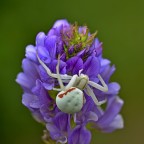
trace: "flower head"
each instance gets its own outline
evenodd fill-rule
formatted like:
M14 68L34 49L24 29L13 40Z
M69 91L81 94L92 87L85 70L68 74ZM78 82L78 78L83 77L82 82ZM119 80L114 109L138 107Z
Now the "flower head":
M96 38L96 33L90 35L89 29L85 26L81 27L76 24L72 25L65 20L58 20L46 35L43 31L37 34L36 38L36 42L35 46L29 44L26 48L26 58L22 62L23 72L19 73L16 80L21 86L23 89L24 93L22 97L22 102L32 113L32 114L37 121L42 123L46 126L45 134L43 138L46 143L54 141L62 143L76 144L77 143L89 144L91 140L91 135L90 130L88 130L87 124L90 124L91 128L97 129L103 132L111 132L117 129L123 128L123 121L122 117L119 113L123 104L123 102L118 96L120 88L119 84L115 82L110 82L110 78L115 70L115 66L111 66L109 60L102 57L102 43ZM61 86L60 85L57 74L57 66L59 62L59 72L61 76L66 77L62 81L65 88L69 83L71 78L75 75L78 77L74 83L72 86L79 88L83 93L83 105L81 109L77 112L72 114L70 113L65 113L60 110L56 102L56 97L58 92L53 89ZM105 110L102 106L98 106L96 100L100 102L106 102L106 107ZM79 77L82 74L88 78L86 82L83 82L82 78ZM54 77L47 72L45 67L47 67L50 72L54 74ZM101 82L105 86L103 87L101 86ZM64 94L67 95L68 91ZM105 91L103 89L106 87Z

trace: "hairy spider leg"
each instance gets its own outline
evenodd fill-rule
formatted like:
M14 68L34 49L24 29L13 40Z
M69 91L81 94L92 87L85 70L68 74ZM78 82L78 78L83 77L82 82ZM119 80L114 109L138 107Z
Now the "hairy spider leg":
M102 86L92 81L88 81L88 84L95 88L96 88L104 92L107 92L108 91L108 87L100 75L98 73L98 77L100 81L102 84Z

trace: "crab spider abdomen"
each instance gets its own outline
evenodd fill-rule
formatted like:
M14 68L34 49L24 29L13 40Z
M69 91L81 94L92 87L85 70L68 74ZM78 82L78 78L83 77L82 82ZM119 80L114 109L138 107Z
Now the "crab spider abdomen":
M75 87L73 87L69 88L67 91L63 91L59 92L56 98L56 103L59 109L63 112L71 114L78 112L82 109L84 101L84 97L83 92L79 89Z

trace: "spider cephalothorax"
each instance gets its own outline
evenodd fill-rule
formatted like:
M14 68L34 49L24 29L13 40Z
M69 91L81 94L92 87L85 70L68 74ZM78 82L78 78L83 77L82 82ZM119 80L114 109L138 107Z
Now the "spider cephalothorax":
M100 105L105 101L98 102L98 101L93 91L90 87L91 86L105 92L109 89L108 88L101 76L98 73L98 77L100 81L102 84L102 86L92 81L89 81L89 77L87 75L83 74L82 75L82 70L79 71L79 75L75 75L71 76L66 74L62 75L63 74L59 74L59 70L60 60L58 57L58 62L56 68L56 74L52 73L48 67L42 62L38 55L37 56L39 62L43 67L46 71L48 75L54 78L57 78L60 86L60 88L53 88L53 90L60 91L57 95L56 99L56 103L59 109L64 112L66 113L70 113L70 114L78 112L82 109L85 100L84 96L83 91L89 96L91 96L93 100L96 105ZM63 84L63 82L66 81L69 83L65 86Z

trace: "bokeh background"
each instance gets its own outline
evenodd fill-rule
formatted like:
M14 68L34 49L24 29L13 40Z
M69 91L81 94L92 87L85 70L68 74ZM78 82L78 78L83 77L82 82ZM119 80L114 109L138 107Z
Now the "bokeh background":
M104 57L110 59L117 69L112 78L113 81L118 81L121 85L120 97L124 99L125 104L121 112L125 121L125 127L123 130L119 130L111 134L105 134L93 132L92 144L144 144L144 90L143 86L144 76L144 0L127 0L123 1L107 0L74 0L70 1L66 0L22 0L24 1L16 0L0 0L0 144L42 144L41 138L43 126L33 120L30 113L21 103L22 90L19 85L15 83L15 79L18 72L22 71L21 66L21 62L24 57L26 45L35 43L35 37L38 32L42 31L47 32L52 26L55 20L65 18L71 23L77 21L80 25L87 24L92 33L98 30L98 37L103 43L103 47Z

